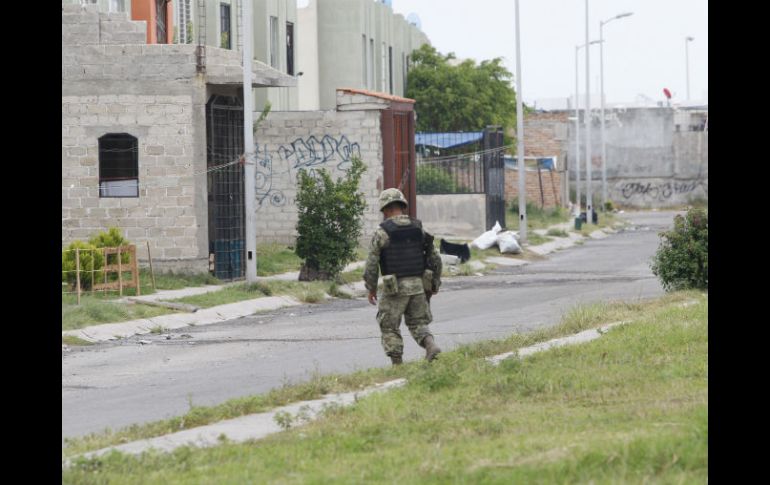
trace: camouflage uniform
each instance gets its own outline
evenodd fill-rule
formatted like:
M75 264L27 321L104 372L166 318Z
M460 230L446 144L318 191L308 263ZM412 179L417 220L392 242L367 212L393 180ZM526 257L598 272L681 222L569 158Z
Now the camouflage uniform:
M386 354L391 357L403 355L403 342L399 328L402 314L409 331L416 342L422 346L424 338L431 336L428 326L432 319L429 303L426 297L422 276L405 276L397 279L397 292L393 294L382 294L380 298L377 319L382 333L382 344ZM371 292L376 292L378 284L380 257L381 250L389 245L389 234L379 226L372 238L364 274L365 287ZM441 282L440 278L442 267L441 258L431 243L428 265L433 271L433 290L438 292ZM389 219L401 226L408 225L414 221L407 215L398 215ZM416 224L421 224L415 219Z

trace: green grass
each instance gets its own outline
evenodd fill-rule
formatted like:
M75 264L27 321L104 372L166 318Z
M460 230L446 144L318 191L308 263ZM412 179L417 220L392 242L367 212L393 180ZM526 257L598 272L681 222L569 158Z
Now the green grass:
M135 303L119 303L100 296L81 295L81 304L77 305L75 296L62 294L62 330L70 330L103 323L111 323L158 316L175 312L169 309Z
M591 224L583 223L580 231L577 231L584 236L587 237L593 232L605 228L615 228L623 223L622 219L613 213L605 212L598 212L598 224Z
M228 286L220 290L199 295L194 295L170 301L195 305L202 308L209 308L215 306L269 296L280 295L292 296L304 302L314 303L322 300L324 294L331 284L331 282L320 281L312 282L286 281L262 281L253 284L241 283Z
M563 238L568 237L568 233L565 231L561 229L552 228L547 231L546 235L549 236L553 236Z
M466 263L462 263L457 266L457 270L453 273L449 270L445 276L445 277L454 276L470 276L475 275L478 273L482 273L484 268L474 269L470 264Z
M617 315L633 308L634 323L613 330L591 343L560 348L521 360L510 359L495 367L478 358L496 346L482 343L447 352L433 364L418 362L389 373L408 377L407 387L373 395L348 408L333 408L320 420L252 443L223 445L207 449L183 448L169 454L149 453L137 459L116 454L82 463L63 473L63 483L267 483L705 483L708 471L708 359L707 300L686 309L636 303L611 309ZM616 316L599 308L571 317L577 326L601 317ZM533 338L509 339L509 347L530 344ZM307 394L313 395L321 390L310 387Z
M530 245L535 246L549 242L553 241L553 238L547 236L543 236L534 232L532 232L527 234L527 241Z
M180 289L188 287L196 287L208 285L217 285L223 282L209 273L176 273L172 272L155 272L156 289L161 290L171 290ZM140 280L142 287L142 293L147 294L152 293L152 282L150 273L148 269L140 269Z
M373 481L408 482L418 479L422 473L410 477L409 472L423 468L409 460L439 458L451 464L452 456L467 457L451 443L468 440L468 457L482 458L475 448L490 443L479 443L489 434L530 445L541 438L560 439L562 429L570 432L577 423L563 422L548 424L552 411L596 412L594 419L597 424L639 419L639 407L655 403L655 394L645 395L650 386L626 390L641 401L628 400L622 389L627 379L635 385L647 374L666 370L659 367L697 353L694 345L668 355L652 358L652 367L638 367L633 351L658 350L653 337L679 321L679 317L693 312L705 320L705 303L682 310L671 305L702 296L696 292L678 292L650 301L620 302L579 306L567 313L558 326L527 334L515 334L506 339L478 342L443 354L435 366L413 361L396 368L389 367L365 370L346 375L314 375L308 382L285 385L266 394L235 399L213 407L192 407L184 416L68 440L62 453L67 456L130 441L157 436L222 420L263 411L297 401L317 398L328 393L356 390L399 377L411 379L407 391L393 391L382 397L368 398L352 409L341 410L298 431L306 437L292 432L238 448L234 460L232 448L203 451L181 450L167 457L148 457L138 460L116 457L89 462L91 468L114 479L153 483L172 478L172 483L206 483L206 479L183 477L187 472L210 473L214 482L217 473L231 473L230 468L262 466L271 473L260 480L275 482L278 469L268 464L270 449L276 449L281 456L303 456L301 474L290 480L302 482L318 473L318 483L333 482L357 483ZM608 357L595 349L586 354L565 349L552 352L561 360L567 352L570 359L551 362L547 369L513 361L498 368L489 367L481 358L595 327L603 323L632 318L640 319L641 327L656 325L655 333L638 336L626 334ZM401 463L390 472L406 476L375 476L365 480L344 474L361 472L369 461L368 452L381 452L386 463ZM72 482L96 478L85 467L65 473ZM224 475L226 484L249 482L242 476ZM607 416L601 415L611 405L634 407L627 417L625 409L615 409ZM610 372L609 363L622 364L622 379ZM436 442L449 447L450 455L436 454ZM500 443L505 449L516 450L522 443ZM556 430L540 436L539 428L544 425ZM668 373L669 385L677 388L679 382ZM336 458L347 462L338 469L334 464ZM519 418L524 426L508 429ZM308 438L309 449L296 449ZM597 405L589 394L599 390ZM378 403L376 409L370 408L371 399ZM330 470L343 475L329 477Z
M64 335L62 338L62 343L71 346L85 346L92 345L95 343L88 341L84 340L74 336L68 335Z
M528 229L546 229L550 226L570 221L571 217L567 209L559 207L541 209L538 205L534 205L528 202L526 209L528 225ZM518 202L514 200L506 212L506 225L509 230L519 230L519 225Z
M351 271L345 272L340 275L340 280L345 284L357 283L358 282L363 281L364 266Z
M171 290L208 285L217 285L223 283L218 279L208 273L198 273L192 274L188 273L160 272L155 271L155 280L157 290ZM82 295L88 295L101 300L113 300L128 296L136 296L136 289L132 288L124 288L122 297L117 290L113 291L103 291L95 292L93 296L89 291L83 291ZM157 293L153 287L151 274L148 268L140 268L139 273L139 280L141 295L147 295ZM74 294L71 288L62 286L63 297ZM123 278L130 279L130 273L125 273Z
M257 272L258 276L266 276L288 272L299 271L303 261L295 254L293 247L277 244L263 244L257 246Z

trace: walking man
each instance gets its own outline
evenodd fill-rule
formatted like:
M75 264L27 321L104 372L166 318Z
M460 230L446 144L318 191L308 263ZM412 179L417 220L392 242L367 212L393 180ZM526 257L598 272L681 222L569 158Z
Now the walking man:
M383 291L379 303L377 318L380 327L384 351L394 365L402 364L403 342L399 328L403 314L406 325L415 341L426 350L426 359L431 361L441 352L428 328L432 318L429 303L431 296L437 293L441 283L442 262L433 244L433 236L425 232L420 221L412 218L406 213L408 202L400 190L391 188L381 192L379 204L385 220L377 229L372 239L364 273L364 279L368 292L368 300L373 305L377 304L377 288L380 268L383 276Z

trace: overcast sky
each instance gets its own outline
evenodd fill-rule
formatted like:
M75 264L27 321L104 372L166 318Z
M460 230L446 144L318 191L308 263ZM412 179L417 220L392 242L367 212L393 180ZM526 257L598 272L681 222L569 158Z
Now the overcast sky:
M604 72L605 92L607 103L632 103L640 93L657 101L664 101L663 88L667 88L674 94L672 102L686 99L685 36L691 36L695 39L689 45L690 96L692 100L706 100L708 87L708 0L589 0L590 40L599 39L599 22L624 12L634 12L632 16L612 21L604 26ZM585 0L520 0L520 10L523 98L530 106L534 100L572 96L575 90L575 45L585 43ZM422 23L422 29L436 48L443 53L454 52L460 58L488 59L503 56L506 67L515 75L515 0L393 0L393 11L404 14L417 13ZM590 54L592 93L599 93L599 45L594 45ZM581 91L585 90L585 49L581 49L580 79Z

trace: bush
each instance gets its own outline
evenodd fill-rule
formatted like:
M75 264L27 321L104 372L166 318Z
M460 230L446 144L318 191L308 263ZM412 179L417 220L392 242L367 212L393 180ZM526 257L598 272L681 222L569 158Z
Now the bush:
M685 217L679 215L675 217L673 230L660 233L662 240L651 264L652 271L660 279L665 291L673 291L687 289L708 289L708 213L701 209L693 208L688 211Z
M122 236L119 228L113 227L107 231L98 233L87 242L75 241L62 253L62 281L69 283L72 290L76 289L76 249L80 249L80 269L81 289L90 289L92 285L92 273L98 282L105 278L102 269L105 264L104 254L98 248L124 246L131 243ZM117 255L109 255L107 264L117 264ZM121 255L121 262L127 264L130 259L130 255L126 253ZM117 275L111 274L109 279L117 279Z
M69 283L72 290L76 289L77 280L76 267L76 249L80 249L80 273L81 289L90 289L93 283L92 276L99 281L103 278L103 274L101 270L104 265L104 256L95 245L81 241L73 241L62 254L62 281Z
M456 193L467 193L471 191L466 187L458 186L451 174L439 167L435 167L427 165L419 165L416 169L416 192L419 194L433 194Z
M111 227L105 232L100 232L89 240L89 243L98 248L126 246L131 243L123 237L118 227ZM108 255L108 264L117 264L117 255ZM128 252L125 254L121 254L121 262L127 264L130 260Z
M604 205L604 211L607 212L613 212L614 210L614 205L612 201L611 200L607 200Z
M344 178L338 178L335 183L325 169L316 170L314 177L304 170L299 171L299 185L296 200L298 211L296 254L304 260L299 279L303 281L335 279L349 262L355 259L358 242L362 228L362 218L366 205L364 194L358 191L360 179L365 169L363 162L357 157L353 157L351 166Z

